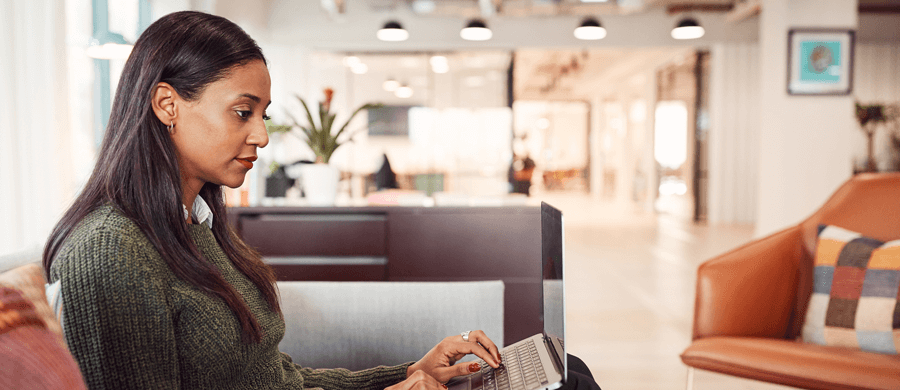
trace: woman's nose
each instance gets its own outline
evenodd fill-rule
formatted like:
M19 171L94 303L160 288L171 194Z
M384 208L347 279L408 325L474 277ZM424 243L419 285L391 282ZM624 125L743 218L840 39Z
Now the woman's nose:
M260 120L259 125L254 127L247 139L247 143L255 145L260 148L264 148L268 143L269 139L266 127L264 121Z

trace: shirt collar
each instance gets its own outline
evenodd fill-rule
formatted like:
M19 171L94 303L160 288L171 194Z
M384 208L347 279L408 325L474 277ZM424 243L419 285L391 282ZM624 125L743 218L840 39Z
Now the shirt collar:
M212 230L213 214L208 205L202 197L198 195L193 203L192 208L193 218L201 224L205 224ZM187 207L183 205L184 216L185 220L189 218Z

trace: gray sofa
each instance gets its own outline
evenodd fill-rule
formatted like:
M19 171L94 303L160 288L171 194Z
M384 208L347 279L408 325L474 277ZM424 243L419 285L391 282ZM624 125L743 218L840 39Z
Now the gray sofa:
M321 368L343 367L353 370L382 365L391 365L419 359L444 337L475 329L484 330L499 346L503 345L503 308L504 284L500 281L474 281L470 282L277 282L288 332L279 347L302 366ZM40 250L36 248L28 251L0 257L0 284L23 290L31 290L30 296L40 312L51 313L41 286L25 286L21 285L43 283L43 277L39 275ZM4 274L7 280L19 280L15 283L4 282ZM23 278L15 273L27 273L28 277ZM48 323L48 330L55 324Z

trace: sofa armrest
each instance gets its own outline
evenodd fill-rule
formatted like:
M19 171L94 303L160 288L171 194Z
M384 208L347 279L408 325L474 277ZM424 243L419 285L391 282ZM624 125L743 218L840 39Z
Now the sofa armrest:
M799 225L752 242L710 260L699 266L698 273L693 334L693 339L715 336L739 336L785 338L789 331L789 323L797 295L799 263L802 257L801 230Z
M500 281L450 282L278 282L287 333L279 346L280 350L291 356L294 362L302 366L314 368L344 368L356 370L382 365L394 365L418 360L443 338L468 330L482 329L498 346L503 346L503 330L504 284Z

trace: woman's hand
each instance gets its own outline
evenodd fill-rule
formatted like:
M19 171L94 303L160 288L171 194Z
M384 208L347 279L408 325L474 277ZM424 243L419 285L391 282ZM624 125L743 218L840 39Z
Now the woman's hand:
M397 384L387 388L384 390L446 390L447 387L428 374L422 371L416 371L405 380Z
M456 364L458 360L469 354L474 354L494 368L500 367L500 355L496 345L480 330L469 332L469 341L464 341L461 335L450 336L444 339L427 353L423 358L409 367L407 371L408 378L418 371L422 371L442 383L449 381L453 377L465 375L482 370L478 363L471 362Z

